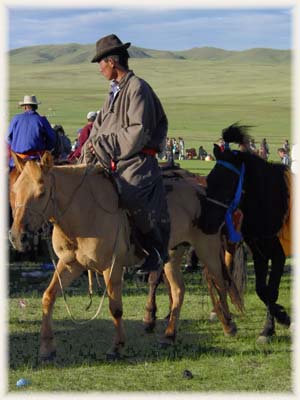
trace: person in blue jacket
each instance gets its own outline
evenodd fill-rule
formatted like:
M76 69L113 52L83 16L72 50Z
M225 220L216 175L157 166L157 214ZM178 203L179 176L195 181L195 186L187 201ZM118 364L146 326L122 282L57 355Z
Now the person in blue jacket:
M24 112L13 117L10 123L6 140L8 145L9 150L14 152L24 159L31 159L40 158L46 150L50 151L55 147L56 141L56 135L50 124L45 116L40 116L37 111L39 102L37 100L36 96L32 95L25 95L23 101L19 102L19 106L23 108ZM14 165L12 158L10 157L9 165L11 169Z

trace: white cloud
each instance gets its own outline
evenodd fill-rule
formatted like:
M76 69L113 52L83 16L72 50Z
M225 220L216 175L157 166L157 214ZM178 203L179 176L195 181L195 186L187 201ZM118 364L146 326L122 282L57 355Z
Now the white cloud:
M101 36L114 32L121 36L121 40L130 41L137 46L171 50L188 48L201 45L212 45L225 48L248 48L254 42L259 42L261 47L289 47L291 32L291 10L216 10L170 10L136 9L106 9L74 10L34 10L30 11L11 10L10 38L12 47L20 46L25 41L32 40L31 44L48 43L64 43L68 42L93 43ZM44 29L45 24L49 29Z

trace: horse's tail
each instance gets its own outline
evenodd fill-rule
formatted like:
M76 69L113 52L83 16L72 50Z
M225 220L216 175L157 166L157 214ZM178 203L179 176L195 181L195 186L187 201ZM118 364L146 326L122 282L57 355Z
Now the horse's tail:
M230 298L233 305L242 313L244 312L244 293L245 285L240 283L245 281L245 279L240 277L243 275L242 270L243 270L245 274L245 262L236 263L236 261L232 260L231 264L235 264L236 269L241 271L238 273L237 271L234 273L230 272L230 268L226 266L222 261L223 276L226 283L226 290ZM214 306L219 303L218 302L216 297L216 293L218 293L218 288L212 276L211 276L208 271L205 267L204 272L208 287L208 290ZM236 254L235 254L233 259L237 259ZM240 274L239 279L238 277L239 273Z
M232 271L226 265L222 263L223 271L223 275L225 280L227 284L227 290L232 303L240 312L244 313L244 301L245 279L245 267L244 269L245 264L241 257L236 255L241 255L240 251L236 251L233 256L231 265Z
M228 127L223 129L222 132L222 137L226 143L231 143L244 144L249 142L251 138L252 137L248 134L248 130L253 126L243 125L239 125L239 122L234 123Z
M247 279L247 262L244 245L240 242L236 247L234 253L232 257L231 269L230 270L231 276L238 293L242 305L244 305L244 294L246 289Z

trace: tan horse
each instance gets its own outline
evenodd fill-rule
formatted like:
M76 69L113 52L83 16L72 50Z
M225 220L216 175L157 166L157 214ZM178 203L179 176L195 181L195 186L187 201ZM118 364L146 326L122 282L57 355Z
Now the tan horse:
M89 269L103 274L107 289L110 310L115 328L115 335L112 347L107 354L112 357L118 357L125 342L125 335L122 317L122 285L123 267L136 264L137 260L134 247L128 240L129 225L123 210L118 207L118 197L112 184L100 167L88 166L54 166L51 154L45 153L40 163L29 161L25 162L15 157L16 167L20 174L11 189L11 196L14 219L11 231L11 240L15 248L20 251L25 251L27 244L26 233L39 230L46 221L51 221L53 225L52 241L54 250L59 259L57 270L43 296L42 303L43 316L40 338L40 358L50 359L56 352L52 324L52 315L56 296L60 290L59 278L64 289L85 270ZM187 242L195 247L198 257L207 267L213 285L219 297L215 304L215 308L226 334L234 333L237 329L231 318L226 297L228 292L233 301L242 309L238 293L233 283L224 280L221 258L221 234L205 235L196 227L196 221L200 214L199 189L183 179L171 179L168 184L172 189L168 194L168 202L171 218L170 261L165 267L165 273L170 284L172 299L172 308L169 323L164 336L174 338L184 293L184 285L180 269L180 263L183 250L181 244Z

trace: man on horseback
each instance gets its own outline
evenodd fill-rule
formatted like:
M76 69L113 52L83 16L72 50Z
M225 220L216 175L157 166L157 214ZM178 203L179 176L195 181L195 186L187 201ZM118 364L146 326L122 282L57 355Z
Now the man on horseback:
M129 55L127 49L131 43L123 44L117 36L112 34L98 40L96 44L96 54L92 61L99 64L100 73L111 82L110 92L94 123L89 139L84 145L81 161L88 163L97 161L109 172L117 186L122 207L128 210L133 226L133 230L135 238L146 252L146 258L138 272L144 273L161 268L168 258L168 246L170 231L170 224L165 193L161 174L156 155L164 149L165 145L168 123L164 110L157 96L149 84L135 75L128 67L128 61Z
M25 95L23 101L19 102L19 106L23 107L24 113L14 116L10 123L7 137L8 149L14 151L18 155L25 159L40 158L45 150L52 150L56 143L56 135L54 131L51 127L46 117L40 116L37 112L39 102L37 100L36 96ZM9 163L11 168L14 166L12 158Z

